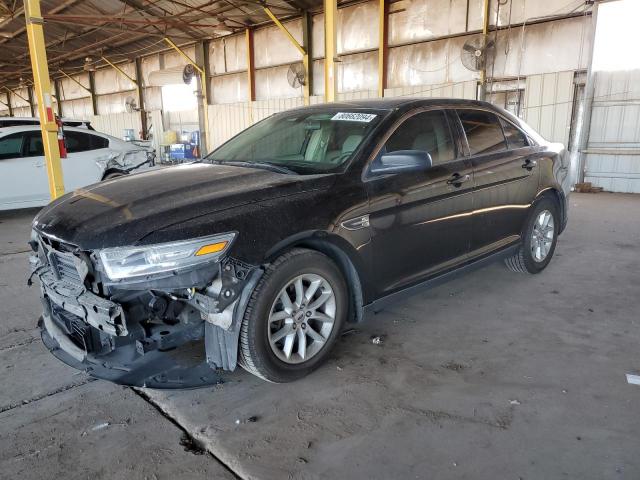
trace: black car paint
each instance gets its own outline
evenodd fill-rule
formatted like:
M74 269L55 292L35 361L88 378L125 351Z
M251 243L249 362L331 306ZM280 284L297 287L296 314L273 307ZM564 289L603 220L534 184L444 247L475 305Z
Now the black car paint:
M551 144L532 145L523 149L469 158L461 127L454 123L454 129L459 135L459 159L423 172L373 176L368 170L390 129L398 125L399 120L415 111L434 108L447 109L450 120L455 122L454 109L459 108L488 109L517 124L517 119L486 103L460 100L383 100L335 106L350 111L377 109L379 114L386 112L376 128L355 152L350 162L336 172L312 175L289 175L262 169L201 163L173 167L131 175L117 180L104 182L66 195L41 211L34 221L34 229L39 233L59 239L84 251L127 245L147 245L232 231L239 232L228 256L251 266L264 265L292 246L306 246L324 251L338 262L352 286L352 310L380 302L383 298L411 288L518 244L520 232L533 201L548 193L558 200L564 226L566 222L566 199L561 179L565 166L559 150ZM369 215L370 228L345 228L345 221ZM536 161L534 168L522 168L527 159ZM352 313L352 318L361 318L360 311Z

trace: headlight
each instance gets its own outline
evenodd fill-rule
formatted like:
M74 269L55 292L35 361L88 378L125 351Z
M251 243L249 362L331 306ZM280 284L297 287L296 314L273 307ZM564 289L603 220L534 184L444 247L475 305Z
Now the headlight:
M108 277L113 280L158 274L175 270L179 270L205 263L216 261L228 250L236 234L230 233L204 237L186 241L172 242L140 247L127 247L109 248L98 251L103 266Z

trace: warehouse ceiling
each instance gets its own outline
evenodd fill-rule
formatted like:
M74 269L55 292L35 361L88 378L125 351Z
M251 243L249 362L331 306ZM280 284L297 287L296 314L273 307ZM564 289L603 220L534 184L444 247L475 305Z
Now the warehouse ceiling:
M166 49L163 38L168 37L178 44L190 43L197 40L209 39L229 34L270 21L262 6L267 6L279 17L299 15L302 10L319 11L322 7L322 0L187 0L41 0L41 10L45 21L44 32L51 75L55 77L58 70L62 69L70 74L103 66L102 55L113 61L130 60L138 56L150 54ZM11 88L28 84L32 80L22 0L0 0L0 83Z

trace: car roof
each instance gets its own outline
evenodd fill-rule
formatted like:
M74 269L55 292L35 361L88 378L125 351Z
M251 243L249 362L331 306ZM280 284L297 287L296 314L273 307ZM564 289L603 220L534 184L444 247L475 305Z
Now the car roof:
M30 131L40 131L40 125L18 125L20 126L0 127L0 136L10 135L8 134ZM73 127L65 126L63 130L68 131L79 132L81 133L100 136L112 140L123 142L123 141L117 138L104 133L99 132L94 130L88 130L87 128L77 127Z
M35 117L28 117L6 116L0 116L0 122L7 120L16 121L35 121L39 122L39 118ZM64 122L70 122L88 124L90 123L90 121L63 117L61 120Z
M330 103L317 104L306 108L321 108L325 107L338 108L362 108L384 110L393 110L401 107L430 105L447 106L445 105L458 106L483 107L495 108L491 103L481 101L456 98L430 98L408 97L393 97L391 98L361 99Z

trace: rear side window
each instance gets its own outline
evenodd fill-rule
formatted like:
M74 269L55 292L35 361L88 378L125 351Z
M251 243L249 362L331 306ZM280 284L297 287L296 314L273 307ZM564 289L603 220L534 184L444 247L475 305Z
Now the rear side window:
M459 110L458 114L466 135L471 155L488 154L506 150L507 146L501 125L497 116L490 112L475 110Z
M44 156L44 152L42 136L40 132L32 132L27 135L27 139L25 156L31 157L36 156Z
M107 148L109 144L108 139L99 136L81 132L65 131L65 141L68 153L75 153L103 148Z
M529 146L528 140L525 134L511 123L501 118L500 119L507 142L509 149L515 149L524 147Z
M13 158L17 158L22 156L22 149L24 134L22 133L16 133L3 137L0 141L0 160Z
M385 145L385 152L390 152L402 150L418 150L425 151L430 154L434 165L443 163L456 159L455 145L447 119L444 112L436 110L419 113L409 118L396 129Z

